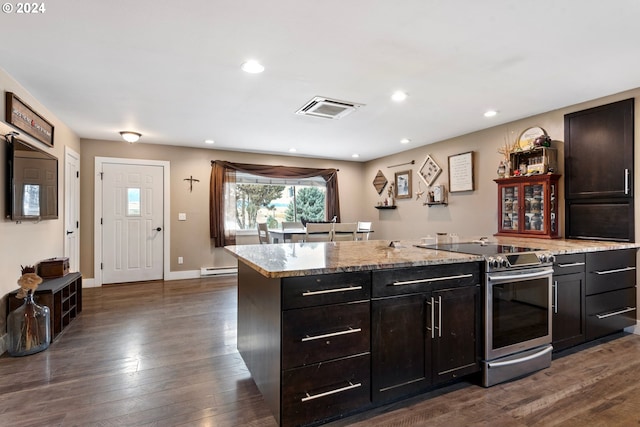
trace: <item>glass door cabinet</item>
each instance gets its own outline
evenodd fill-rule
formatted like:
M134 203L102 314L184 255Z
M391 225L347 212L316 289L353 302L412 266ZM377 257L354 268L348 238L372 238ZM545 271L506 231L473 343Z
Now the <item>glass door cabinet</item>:
M498 185L498 231L495 235L549 238L559 238L558 204L557 200L558 194L558 182L560 175L554 174L546 174L521 177L505 178L494 180Z

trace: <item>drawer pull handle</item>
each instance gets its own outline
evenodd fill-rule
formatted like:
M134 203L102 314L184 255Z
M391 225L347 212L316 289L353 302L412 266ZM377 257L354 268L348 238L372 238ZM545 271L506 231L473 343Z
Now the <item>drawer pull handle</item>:
M599 275L603 275L621 272L631 271L636 270L636 267L627 267L623 268L609 270L601 271L594 271L595 274Z
M617 311L602 315L599 314L595 316L599 319L603 319L621 314L637 310L633 307L627 307L627 308Z
M558 267L563 268L570 267L581 266L585 265L585 262L575 262L573 263L561 264L557 264Z
M442 277L439 277L426 279L422 279L406 281L402 281L394 282L391 286L398 286L415 284L424 283L428 283L440 281L451 280L458 279L469 278L473 277L473 274L464 274L460 275Z
M311 296L318 295L327 294L346 291L350 291L361 290L363 286L349 286L351 287L330 289L317 291L307 291L303 293L302 292L302 296Z
M336 389L322 393L317 394L313 395L309 395L309 393L306 393L306 397L301 398L301 402L305 402L327 396L345 391L357 388L363 385L360 383L353 384L353 383L349 381L349 386L347 386Z
M315 340L328 338L338 336L354 333L362 332L361 328L350 328L347 330L313 336L307 336L301 339L301 342L305 342Z

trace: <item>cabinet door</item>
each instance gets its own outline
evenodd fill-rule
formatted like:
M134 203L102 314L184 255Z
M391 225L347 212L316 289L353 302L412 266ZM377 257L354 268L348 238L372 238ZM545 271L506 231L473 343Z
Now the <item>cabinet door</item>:
M554 350L561 350L581 343L585 341L585 274L582 272L578 273L554 276L553 288L553 301L552 338Z
M377 403L391 400L412 394L428 387L431 383L430 368L431 336L427 340L426 327L432 327L431 316L427 319L427 302L431 301L423 293L405 296L385 298L371 301L372 317L372 400Z
M633 167L634 99L625 100L565 115L565 181L566 199L626 197L630 199L633 195Z
M481 306L480 301L481 297L480 286L470 286L460 288L441 290L433 293L433 300L435 311L435 319L433 357L433 370L434 384L479 371L480 344Z
M503 185L499 187L500 197L500 213L499 211L500 219L499 230L502 232L512 232L517 233L519 229L519 218L518 214L520 201L519 200L520 193L519 195L520 186L516 184L512 185Z

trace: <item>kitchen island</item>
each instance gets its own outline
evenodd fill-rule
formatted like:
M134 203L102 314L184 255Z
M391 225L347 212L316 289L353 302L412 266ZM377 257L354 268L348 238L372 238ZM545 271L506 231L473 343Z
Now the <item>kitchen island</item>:
M377 406L422 392L439 385L478 372L482 343L482 274L484 258L480 256L418 248L415 242L402 241L390 246L388 241L373 241L359 242L305 243L269 245L230 246L225 249L238 258L238 349L276 419L283 426L313 424ZM635 244L588 241L498 238L500 244L532 247L563 255L637 248Z

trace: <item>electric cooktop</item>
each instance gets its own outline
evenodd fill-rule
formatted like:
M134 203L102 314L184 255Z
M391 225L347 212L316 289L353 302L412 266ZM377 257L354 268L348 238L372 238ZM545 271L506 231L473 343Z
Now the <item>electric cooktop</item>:
M416 245L423 248L439 250L477 255L487 256L503 254L518 253L531 252L538 251L539 249L524 247L509 245L503 245L494 243L478 242L463 242L459 243L438 243L434 244Z

